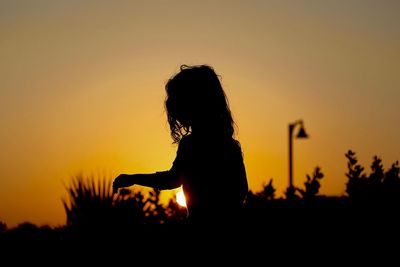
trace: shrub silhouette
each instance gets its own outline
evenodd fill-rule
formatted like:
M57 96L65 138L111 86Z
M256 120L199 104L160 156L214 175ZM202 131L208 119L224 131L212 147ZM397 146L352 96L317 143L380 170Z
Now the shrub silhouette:
M7 227L6 223L5 223L1 221L0 222L0 234L6 232L7 228Z
M108 226L112 221L113 213L113 196L110 189L111 183L105 179L99 179L97 180L92 176L87 179L82 175L78 175L72 179L69 185L65 186L68 194L68 198L62 200L67 217L67 226L72 227L78 230L89 229L92 227Z
M398 161L394 162L391 167L385 174L385 178L382 183L382 189L385 194L384 195L384 199L386 203L390 203L392 207L393 206L400 206L400 181L399 170L400 170Z
M359 164L355 152L349 150L345 155L347 159L347 171L346 196L327 196L319 195L320 183L324 176L320 167L316 167L312 174L306 176L303 188L295 188L297 197L289 200L282 197L276 198L276 190L273 185L273 178L263 185L260 191L249 191L245 202L244 209L245 222L251 227L245 228L259 235L261 229L274 229L275 234L284 229L291 233L305 231L319 233L319 225L324 228L332 226L350 235L355 231L363 232L374 230L369 228L374 222L374 229L395 229L398 224L397 214L400 206L400 167L398 161L394 162L386 171L379 156L373 156L369 174L365 173L365 168ZM169 228L172 226L185 224L187 212L186 208L179 206L174 195L167 204L162 204L160 191L152 191L146 192L138 190L120 189L119 194L112 195L111 179L105 177L77 175L71 179L65 187L67 191L67 197L62 200L67 217L66 226L55 228L44 226L40 227L28 222L23 223L15 227L8 229L6 224L0 221L0 242L7 241L43 241L49 243L58 243L72 238L101 237L117 236L124 239L135 237L138 243L133 246L143 246L143 237L151 243L155 240L147 237L165 237L176 239L176 233L182 233L184 238L189 232L176 230L189 228ZM263 232L266 236L273 232ZM172 233L168 235L158 235L162 233ZM174 231L164 231L170 229Z
M158 225L167 223L180 221L183 217L184 211L179 207L177 203L172 201L165 207L162 205L159 191L153 190L147 194L141 191L133 191L126 189L122 189L118 195L113 195L112 191L111 180L104 177L101 178L93 176L84 177L83 175L78 175L71 180L70 184L66 186L68 197L62 200L67 217L67 221L66 225L74 234L96 234L100 232L107 234L114 234L122 232L129 232L141 226L148 225Z
M177 202L176 198L176 194L173 194L168 203L164 208L165 209L165 213L167 216L167 223L172 224L179 224L183 223L186 219L188 214L187 208L185 207L180 206Z
M272 200L275 199L275 195L276 189L272 186L273 179L271 178L268 184L265 184L261 193L262 197L263 197L268 200Z
M368 180L365 174L363 173L364 169L358 162L356 155L353 151L349 150L345 155L348 160L347 166L349 171L345 174L348 178L348 181L346 185L346 193L348 194L349 198L356 202L360 202L365 201L369 198L367 193L368 189Z
M321 171L321 167L316 167L315 169L312 178L311 176L307 174L307 180L304 184L305 186L305 190L298 188L295 189L299 191L303 199L312 199L316 197L319 192L320 186L320 181L324 176L324 175Z
M62 238L62 228L54 228L47 225L40 226L40 227L30 222L23 222L14 227L7 230L0 234L0 244L6 243L10 245L13 244L20 246L29 245L37 245L42 243L53 244L57 244L61 242Z
M371 173L368 175L363 173L364 169L358 162L355 153L350 149L346 155L348 159L348 173L345 174L348 178L348 181L346 185L346 192L352 202L358 205L377 206L384 206L386 207L399 206L400 202L400 188L399 165L398 161L392 164L391 168L385 173L382 161L378 156L374 156L371 166Z

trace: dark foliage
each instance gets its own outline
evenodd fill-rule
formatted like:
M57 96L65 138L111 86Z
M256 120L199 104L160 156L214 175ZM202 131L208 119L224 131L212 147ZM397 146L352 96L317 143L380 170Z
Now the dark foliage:
M325 177L318 166L311 175L307 175L303 188L295 188L295 198L289 199L276 197L272 179L258 192L249 191L240 217L226 225L219 225L203 236L204 227L190 228L186 223L187 210L179 206L174 197L166 204L161 204L159 191L133 191L123 188L118 195L112 195L110 180L105 178L85 177L81 175L73 178L66 187L68 197L62 200L68 220L64 226L53 228L46 226L39 227L30 223L24 223L8 230L5 223L0 222L0 241L33 241L31 242L44 241L49 244L81 240L105 240L112 238L117 241L128 240L132 246L141 246L145 243L152 246L156 239L162 237L166 240L174 240L181 238L188 243L187 237L214 238L222 233L227 233L228 238L237 237L259 236L268 239L284 234L291 239L295 234L302 233L304 238L334 238L338 235L353 238L364 235L368 232L370 237L373 229L375 233L393 235L399 222L397 214L400 207L400 170L398 162L393 163L389 169L385 170L381 158L374 156L371 166L371 172L367 174L364 167L359 164L356 155L352 150L346 153L348 172L347 173L346 196L325 196L320 194L321 180Z
M70 184L66 186L68 194L68 198L62 200L67 216L66 227L71 236L80 238L83 236L91 237L101 235L106 235L109 237L135 232L143 232L143 229L149 229L158 225L177 223L184 219L185 211L175 201L171 201L166 205L161 204L160 191L152 190L148 192L125 189L120 190L119 194L113 194L110 179L105 178L85 177L81 175L73 178Z
M304 183L305 187L305 190L298 188L297 189L300 193L303 199L308 200L316 197L319 192L320 186L320 181L324 176L322 172L321 171L320 167L316 167L312 177L309 175L306 176L308 180Z
M383 209L396 207L400 208L400 186L399 165L398 161L392 164L391 168L385 172L381 159L376 156L373 157L373 161L371 165L371 172L368 176L364 171L364 168L358 162L355 153L351 150L345 155L348 159L348 173L345 174L348 178L348 181L346 185L346 192L351 200L355 205L367 208L378 208Z
M7 226L4 222L0 221L0 234L5 232L7 230Z

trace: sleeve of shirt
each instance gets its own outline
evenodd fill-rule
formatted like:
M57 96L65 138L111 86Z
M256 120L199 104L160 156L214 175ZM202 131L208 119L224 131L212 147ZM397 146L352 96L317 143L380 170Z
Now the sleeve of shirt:
M189 142L188 137L183 137L180 142L178 148L177 152L176 157L170 170L170 172L174 173L178 175L182 175L185 171L187 165L188 155L188 150Z
M187 158L186 152L187 150L187 141L183 137L179 144L176 157L174 161L170 170L166 171L156 172L155 174L157 178L159 185L159 190L167 189L172 189L180 187L182 185L182 181L181 177L183 176L186 164Z

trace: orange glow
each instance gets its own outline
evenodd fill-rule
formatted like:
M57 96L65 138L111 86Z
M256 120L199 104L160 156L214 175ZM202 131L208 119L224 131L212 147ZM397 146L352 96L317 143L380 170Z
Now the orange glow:
M284 192L288 183L288 123L303 118L310 140L294 140L293 155L294 184L301 188L306 178L318 164L325 176L321 184L321 193L331 195L345 195L346 151L351 148L356 152L362 165L368 166L374 154L382 157L386 166L400 159L399 124L400 75L398 17L399 1L368 1L364 4L353 4L348 1L288 1L207 1L124 1L116 5L109 1L44 1L35 9L28 0L1 2L0 90L0 219L10 227L25 221L41 224L62 225L67 221L61 200L65 193L62 182L78 172L151 173L170 169L178 148L172 145L163 104L165 97L164 84L184 64L210 64L220 76L238 128L237 140L241 141L250 189L257 192L271 177L278 196ZM178 191L177 202L184 203L183 191Z
M186 201L183 190L182 191L182 187L181 190L180 188L176 195L176 200L179 205L183 207L186 207Z

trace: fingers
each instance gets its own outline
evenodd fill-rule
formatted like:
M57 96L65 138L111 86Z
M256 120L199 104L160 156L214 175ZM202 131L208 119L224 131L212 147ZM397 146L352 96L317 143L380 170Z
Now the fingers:
M114 180L112 185L113 189L113 193L116 194L119 192L119 188L125 187L126 185L126 175L124 174L119 174Z
M119 182L120 178L119 180L120 177L116 177L118 178L115 178L112 185L113 193L113 194L117 194L118 193L118 189L120 188Z
M113 194L117 194L118 192L118 187L113 186Z
M125 187L130 186L127 179L128 176L125 174L120 174L119 176L115 178L112 185L114 194L118 193L119 190L117 189Z

